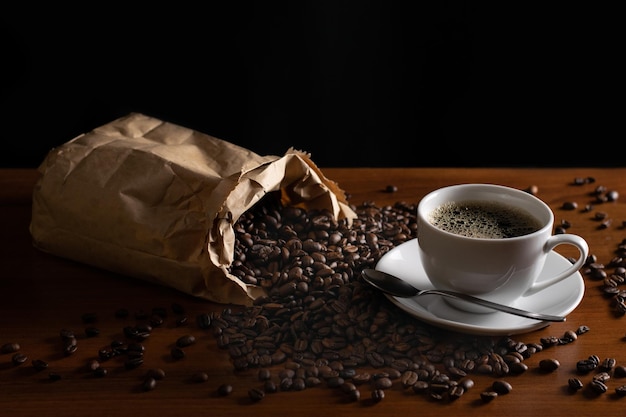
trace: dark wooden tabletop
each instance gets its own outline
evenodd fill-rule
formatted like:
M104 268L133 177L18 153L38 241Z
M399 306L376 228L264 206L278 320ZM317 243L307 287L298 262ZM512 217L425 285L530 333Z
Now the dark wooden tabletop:
M204 314L214 314L242 307L217 304L173 290L46 254L33 247L29 231L31 196L38 172L28 169L0 169L0 215L3 236L0 246L0 344L6 352L0 354L0 409L5 416L66 415L110 416L115 415L148 415L169 416L198 415L287 415L312 416L349 414L368 415L454 415L479 416L617 415L624 412L626 401L616 391L626 383L621 366L626 365L626 318L615 311L615 296L603 292L604 279L581 269L586 289L582 301L563 323L553 323L542 329L509 337L518 344L544 347L523 359L527 371L502 375L469 372L475 385L456 400L438 399L402 386L396 379L379 403L371 400L371 385L360 385L360 398L356 401L327 382L299 391L291 389L265 395L260 401L251 401L249 389L261 387L257 369L236 370L228 351L221 347L213 333L200 327L194 318ZM491 182L522 189L537 186L537 195L554 209L557 224L570 223L567 232L584 236L599 269L611 276L621 240L626 239L626 168L517 168L513 169L481 168L322 168L323 173L348 193L351 204L372 202L379 206L401 202L416 203L427 193L441 186L467 182ZM146 341L142 365L129 368L115 359L101 363L109 372L98 378L86 365L113 341L125 338L123 328L134 320L133 314L176 305L183 307L189 323L177 326L171 313ZM181 360L172 359L171 350L180 336L194 335L196 342ZM480 393L493 390L495 380L505 380L513 389L487 403ZM147 371L157 367L166 373L151 390L143 386ZM62 336L64 329L76 334L76 350L68 354ZM552 346L545 341L563 339L567 332L588 329L574 340ZM578 363L594 357L600 361L597 368L583 374ZM599 202L596 194L615 190L620 196L614 201ZM603 382L607 392L598 392L602 385L593 380L604 371L610 378ZM575 391L569 389L569 379L579 379L584 388ZM554 371L541 370L543 360L559 363ZM217 394L222 383L232 386L232 393L224 396ZM563 210L565 202L577 202L578 210ZM21 364L14 363L14 353L23 354L27 361ZM131 316L123 319L115 315L121 309L129 309ZM100 333L88 337L85 331L91 325ZM499 342L485 336L472 336L473 340ZM37 370L36 361L46 362L48 368ZM386 371L368 368L363 370L376 374ZM206 380L194 380L201 373L208 375ZM556 249L564 256L569 256L567 249ZM605 213L603 220L597 220L596 213ZM13 353L8 344L20 345ZM576 178L588 180L576 186ZM449 333L452 338L466 337ZM280 367L272 371L278 376Z

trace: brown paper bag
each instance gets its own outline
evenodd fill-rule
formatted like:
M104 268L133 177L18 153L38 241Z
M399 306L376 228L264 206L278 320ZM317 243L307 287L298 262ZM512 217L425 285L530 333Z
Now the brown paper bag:
M217 302L250 305L255 298L263 294L263 288L245 284L227 271L234 257L235 235L232 224L267 193L279 190L284 205L329 209L339 219L353 220L357 215L350 209L343 192L336 183L326 178L306 153L291 149L283 156L261 156L239 146L199 132L138 113L132 113L82 135L50 151L39 168L41 175L33 191L33 205L30 229L34 246L46 252L118 273L172 287L189 294Z

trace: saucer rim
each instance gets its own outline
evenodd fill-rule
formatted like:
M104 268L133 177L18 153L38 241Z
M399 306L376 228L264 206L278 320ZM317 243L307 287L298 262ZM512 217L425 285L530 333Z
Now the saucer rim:
M428 310L419 302L414 303L422 308L414 308L402 302L400 297L385 294L386 298L403 311L417 319L434 326L462 333L492 336L512 335L531 332L549 326L552 322L534 320L516 316L517 322L503 327L483 326L440 317ZM569 281L575 277L579 278L571 286L578 286L578 293L569 305L561 312L552 314L568 315L579 305L583 298L585 290L585 283L579 270L565 279ZM385 272L393 273L388 266L391 257L397 252L406 251L408 246L417 245L417 239L412 239L397 246L381 257L375 268ZM567 261L567 259L557 252L553 250L549 253L547 261L561 259ZM470 316L480 316L481 313L466 312ZM503 315L508 313L499 312L489 313ZM564 297L562 301L567 301L568 297ZM414 252L419 253L416 246Z

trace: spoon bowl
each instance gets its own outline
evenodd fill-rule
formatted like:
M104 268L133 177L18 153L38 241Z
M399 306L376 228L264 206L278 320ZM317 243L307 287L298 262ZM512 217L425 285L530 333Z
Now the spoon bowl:
M430 289L424 290L417 289L409 283L396 276L379 270L367 268L362 271L363 279L374 287L386 293L397 297L406 298L427 295L438 295L451 298L454 298L518 316L544 321L563 322L567 319L563 316L559 316L537 313L519 309L480 298L457 292L445 290Z

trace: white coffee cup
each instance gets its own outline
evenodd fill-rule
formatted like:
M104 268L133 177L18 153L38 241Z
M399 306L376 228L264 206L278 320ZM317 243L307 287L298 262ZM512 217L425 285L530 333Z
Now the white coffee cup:
M417 236L421 262L428 278L435 288L457 291L504 304L513 304L518 298L530 296L571 276L582 267L588 256L588 244L582 237L572 234L553 234L554 214L548 205L538 198L522 190L493 184L459 184L438 189L429 193L419 202L417 210L418 223ZM483 203L490 207L494 204L500 204L515 212L521 210L526 212L538 222L537 230L514 237L482 237L466 236L434 226L432 217L438 207L453 202L467 204ZM570 266L554 276L537 280L544 267L548 254L557 246L563 244L573 245L579 250L579 257ZM494 310L461 301L445 298L454 306L470 312L479 313L493 312ZM451 216L456 223L461 216L455 214Z

